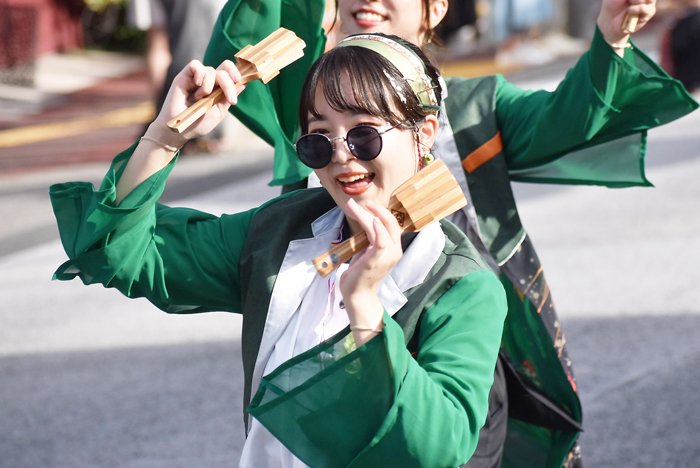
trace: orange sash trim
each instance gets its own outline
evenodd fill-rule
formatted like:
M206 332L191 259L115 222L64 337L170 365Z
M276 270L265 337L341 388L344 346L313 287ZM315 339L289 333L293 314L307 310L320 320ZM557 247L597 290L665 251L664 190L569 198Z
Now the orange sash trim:
M467 172L470 173L486 162L491 159L503 150L503 147L500 130L494 137L485 143L470 154L462 161L462 165Z

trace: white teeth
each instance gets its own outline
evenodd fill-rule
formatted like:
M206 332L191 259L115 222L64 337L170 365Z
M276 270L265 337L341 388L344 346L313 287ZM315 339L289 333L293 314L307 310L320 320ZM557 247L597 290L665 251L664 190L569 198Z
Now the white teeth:
M346 183L348 183L363 179L369 175L370 174L362 174L360 175L355 175L347 177L340 177L336 178L341 182Z
M364 12L359 12L355 14L355 19L363 21L380 22L384 20L383 16L376 13L368 12L366 12L362 11Z

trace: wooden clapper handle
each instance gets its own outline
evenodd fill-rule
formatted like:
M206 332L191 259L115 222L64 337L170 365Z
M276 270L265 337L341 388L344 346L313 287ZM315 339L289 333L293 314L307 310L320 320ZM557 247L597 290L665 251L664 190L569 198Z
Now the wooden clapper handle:
M260 79L265 84L278 75L280 70L303 56L303 50L306 44L291 31L284 28L280 28L254 46L248 45L235 54L236 62L243 79L236 84L243 84ZM221 88L217 88L209 95L201 99L166 124L176 133L182 133L216 104L224 99L224 94Z
M629 31L630 33L634 33L637 27L639 16L632 14L626 14L624 18L622 23L622 27L623 31Z
M325 253L313 259L313 264L321 276L325 277L340 265L350 259L357 253L369 246L369 242L365 230L354 236Z
M340 265L349 260L356 254L369 246L369 241L365 230L360 232L323 254L313 259L313 263L320 275L324 278ZM388 209L397 217L406 212L394 193L389 202ZM413 226L407 216L405 216L409 222L405 224L400 223L402 230L402 234Z

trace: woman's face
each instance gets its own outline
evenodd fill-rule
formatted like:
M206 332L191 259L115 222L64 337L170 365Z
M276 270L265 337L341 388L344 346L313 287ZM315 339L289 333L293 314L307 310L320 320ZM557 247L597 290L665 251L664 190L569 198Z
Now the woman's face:
M417 44L421 44L426 30L423 18L424 9L423 0L338 0L338 11L341 24L341 31L351 34L378 32L396 35Z
M346 215L353 233L359 232L359 224L352 218L347 208L347 202L351 197L364 208L366 201L371 200L382 206L387 207L392 193L400 185L416 173L418 169L418 151L413 129L396 128L382 134L383 145L380 154L372 161L363 161L356 158L349 150L346 141L335 140L335 150L330 163L326 167L314 170L323 185ZM345 137L350 129L359 125L371 125L382 130L393 126L381 118L368 114L359 114L347 111L341 112L334 110L326 101L323 91L318 87L315 97L315 107L320 117L309 115L309 133L321 133L330 138ZM345 95L351 97L352 93L347 76L341 75L341 85Z

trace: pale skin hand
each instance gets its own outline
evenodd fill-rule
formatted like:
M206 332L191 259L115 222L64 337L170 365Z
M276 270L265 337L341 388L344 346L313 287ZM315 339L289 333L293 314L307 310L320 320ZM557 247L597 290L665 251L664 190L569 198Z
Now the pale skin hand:
M230 105L236 105L238 95L244 89L245 84L237 87L235 83L241 80L240 72L231 61L225 61L217 69L206 67L200 62L195 60L189 63L174 79L161 111L155 120L149 127L145 135L156 139L172 147L180 148L190 139L206 135L222 121ZM151 141L142 140L136 148L116 186L116 201L117 205L135 188L148 178L168 165L176 153L168 150ZM226 99L212 107L206 114L181 134L176 133L167 127L167 122L179 114L199 99L211 93L216 85L222 88Z
M388 209L370 201L366 201L366 210L351 199L348 203L348 209L366 232L370 244L365 250L354 257L348 269L342 276L339 286L351 326L370 329L366 330L353 330L353 337L358 347L367 342L378 333L370 330L381 329L384 309L377 295L378 287L383 279L403 256L401 245L401 230L395 218Z
M606 41L611 44L624 45L628 40L630 32L623 30L622 24L626 15L638 15L638 22L636 30L640 29L653 17L656 12L656 0L604 0L601 9L597 22L598 27ZM624 49L614 49L618 55L624 56Z

